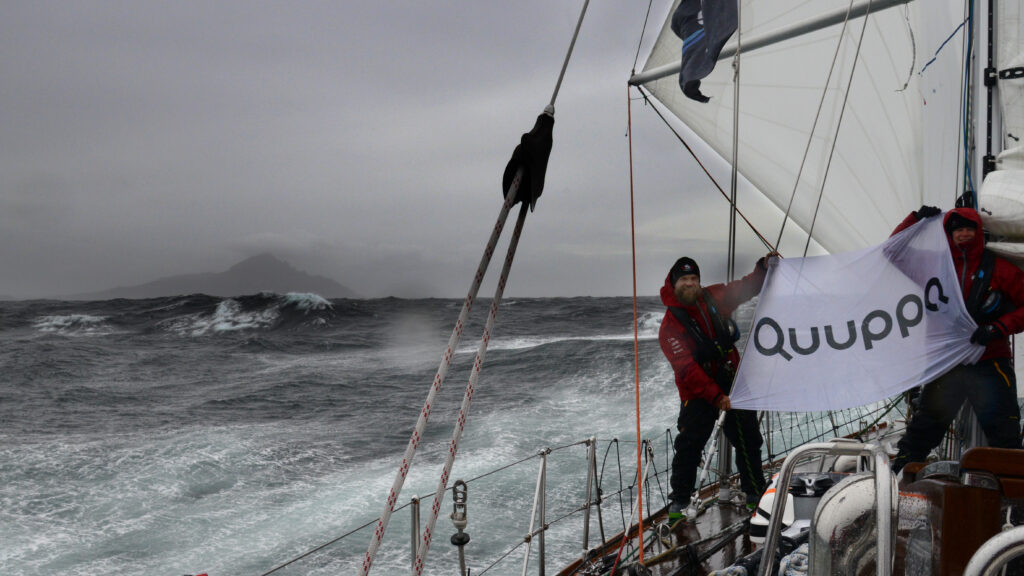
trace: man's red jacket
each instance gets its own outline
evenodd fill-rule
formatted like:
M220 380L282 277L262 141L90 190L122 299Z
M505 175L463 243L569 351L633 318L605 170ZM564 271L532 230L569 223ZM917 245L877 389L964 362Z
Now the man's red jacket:
M683 402L697 398L703 398L713 405L723 393L714 378L723 367L721 362L710 362L711 375L694 358L695 344L689 332L671 312L667 309L659 330L659 341L663 351L673 368L680 398ZM754 271L741 279L727 284L716 284L703 288L704 292L711 295L721 316L726 318L741 304L754 297L760 292L766 272L766 264L763 258L755 267ZM710 313L703 294L695 305L683 306L676 297L671 279L667 276L660 292L662 301L666 306L681 308L694 319L698 327L712 339L717 336L710 320ZM739 356L734 347L727 355L734 368L738 365Z

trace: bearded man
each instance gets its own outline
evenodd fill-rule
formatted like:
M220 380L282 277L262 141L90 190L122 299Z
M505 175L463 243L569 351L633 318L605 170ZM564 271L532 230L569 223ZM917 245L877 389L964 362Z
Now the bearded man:
M736 449L735 458L748 508L755 508L766 485L762 469L760 448L763 442L758 426L756 412L731 409L729 393L740 357L735 347L739 332L730 316L737 307L760 293L767 268L767 257L760 259L752 273L737 281L701 287L699 266L692 258L682 257L673 264L661 289L661 298L667 309L659 330L659 342L666 357L672 366L681 403L677 424L679 433L675 440L675 453L672 465L669 517L672 521L684 518L693 491L702 451L712 431L720 410L728 412L723 424L723 432Z

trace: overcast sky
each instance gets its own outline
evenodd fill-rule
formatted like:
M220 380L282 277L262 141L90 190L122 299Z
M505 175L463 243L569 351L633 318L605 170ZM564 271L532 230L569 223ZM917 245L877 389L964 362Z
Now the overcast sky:
M328 276L366 296L465 296L500 208L502 172L514 146L549 101L583 1L530 0L512 1L338 2L2 2L0 10L0 296L42 297L133 285L176 274L222 271L248 256L268 251L307 272ZM630 184L626 88L646 15L644 2L597 2L590 6L556 105L555 141L544 194L528 219L506 292L510 296L631 295ZM655 114L641 102L633 102L638 288L641 295L655 295L671 262L684 253L701 260L705 283L724 279L727 207ZM744 232L738 260L742 272L765 252ZM503 258L503 241L481 294L489 294ZM669 4L664 0L653 5L652 22L663 20ZM766 236L778 234L776 215L766 221ZM728 183L728 172L718 163L719 176ZM660 24L650 24L649 40Z

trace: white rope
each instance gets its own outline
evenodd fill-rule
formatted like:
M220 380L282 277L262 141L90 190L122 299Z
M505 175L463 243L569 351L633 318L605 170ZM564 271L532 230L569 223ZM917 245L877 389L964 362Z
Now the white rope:
M447 375L453 355L461 338L468 316L511 208L515 201L522 178L522 168L520 168L512 182L485 250L437 371L423 407L420 413L402 461L366 553L360 572L360 576L366 576L369 572L399 496L428 421L434 401Z
M519 168L507 194L497 222L490 238L446 350L423 408L418 419L376 529L370 543L359 576L367 576L382 539L429 418L433 402L447 374L454 351L459 341L470 310L511 207L515 202L523 174L523 168ZM544 112L553 115L555 102L577 38L589 1L585 1L550 102ZM509 260L499 283L498 296L503 291ZM484 349L493 317L492 312L482 345ZM442 484L446 485L450 465L446 465L446 469L442 476ZM521 212L516 231L521 232L522 223L525 216ZM471 395L475 381L472 376L467 393ZM515 252L515 243L509 247L509 259ZM474 377L478 377L480 365L474 365ZM451 446L450 458L454 458L455 445ZM443 501L444 487L437 491ZM434 508L439 507L440 503L436 495ZM430 533L425 531L424 538L429 542ZM491 305L494 312L499 298ZM437 510L431 510L435 521ZM482 355L478 354L478 362L482 361ZM420 552L416 561L420 564ZM513 241L517 243L518 233ZM432 522L427 528L432 529Z
M501 275L492 301L489 313L458 416L449 445L448 453L421 539L414 565L414 572L417 576L421 575L439 512L445 496L449 477L458 448L458 443L464 430L476 385L478 381L504 289L522 231L528 207L527 203L523 201L508 249Z

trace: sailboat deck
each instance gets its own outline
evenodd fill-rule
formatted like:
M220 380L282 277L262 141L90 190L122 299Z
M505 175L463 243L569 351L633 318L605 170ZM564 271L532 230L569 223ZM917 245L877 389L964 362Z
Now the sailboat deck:
M745 507L730 502L709 504L695 519L676 522L670 526L667 517L667 507L660 510L649 520L645 520L646 529L644 536L644 564L654 576L705 574L723 566L728 566L754 550L748 535L749 513ZM586 563L578 560L559 572L559 576L605 573L611 568L623 537L621 533L609 539L605 545L595 550L591 557L604 559ZM636 530L635 525L627 534L629 548L622 553L622 557L630 556L629 562L620 559L619 568L636 558ZM594 564L605 565L605 571L591 572Z

